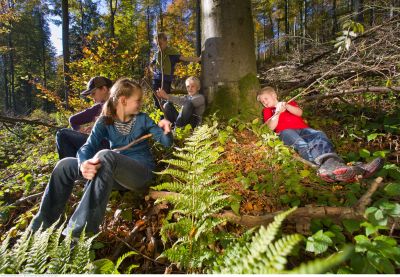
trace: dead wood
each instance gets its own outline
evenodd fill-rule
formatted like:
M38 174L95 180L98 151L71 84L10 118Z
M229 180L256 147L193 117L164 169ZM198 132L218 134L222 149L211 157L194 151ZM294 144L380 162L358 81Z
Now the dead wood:
M372 86L374 87L361 87L357 89L349 90L345 90L338 92L331 93L327 93L322 95L316 95L308 96L304 97L303 101L306 102L331 98L342 96L346 94L356 94L369 92L380 93L388 93L392 91L399 92L400 92L400 87L378 87Z
M369 188L356 204L352 207L337 207L323 206L319 207L315 206L300 207L287 217L287 221L300 226L309 226L311 219L324 218L329 218L338 223L345 219L353 219L360 220L364 219L364 211L371 202L371 198L373 195L382 184L383 179L379 177L372 182ZM250 228L262 225L267 225L273 221L275 216L281 213L282 211L266 214L260 216L242 215L238 215L229 209L219 214L214 215L219 218L225 218L229 221ZM162 191L150 191L148 198L155 199L172 195L176 196L178 193Z
M7 116L0 115L0 122L15 124L21 123L26 124L38 126L43 126L56 129L61 129L65 127L61 127L50 124L36 120L30 120L22 118L7 117Z

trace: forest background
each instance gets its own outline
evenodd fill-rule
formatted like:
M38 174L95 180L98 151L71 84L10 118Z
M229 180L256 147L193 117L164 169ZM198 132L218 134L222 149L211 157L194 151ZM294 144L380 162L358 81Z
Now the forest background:
M111 273L134 271L144 273L181 272L262 273L275 272L398 273L400 262L399 236L400 154L399 67L400 1L392 0L262 0L258 1L130 0L30 0L0 0L0 168L1 172L0 209L1 248L0 273L77 273L98 272ZM25 230L38 208L40 197L58 157L55 151L54 135L57 128L67 127L69 115L92 105L79 96L89 78L100 74L116 81L119 77L131 77L141 82L148 96L143 109L156 120L161 116L152 105L145 69L156 49L153 40L155 34L162 31L168 34L170 43L185 56L202 55L202 64L181 64L176 68L175 93L184 93L183 79L191 75L200 76L207 86L201 91L208 96L209 107L204 126L193 132L186 128L176 133L176 149L165 151L153 145L158 164L160 175L146 200L135 200L133 195L116 192L112 195L102 231L94 240L82 238L80 244L71 251L67 239L59 243L50 232L30 237ZM311 126L325 131L347 163L364 162L380 156L387 160L377 179L364 180L350 184L326 184L316 177L313 167L301 160L262 125L258 113L246 114L236 105L226 101L227 95L232 98L249 97L251 108L262 110L255 102L255 90L264 85L273 85L285 100L300 94L299 101ZM218 10L219 6L239 16L231 18L220 11L208 16L230 27L236 22L250 22L248 32L240 33L229 27L221 28L223 45L251 45L251 52L244 46L241 53L221 47L220 52L231 52L232 56L216 55L206 47L207 32L205 17L208 8ZM208 79L211 56L223 74L229 59L244 59L250 69L221 87L228 80ZM58 56L51 42L49 26L50 21L63 27L63 55ZM80 197L83 186L77 186L66 214L70 214ZM275 219L275 223L268 225L278 213L292 207L300 208ZM264 224L268 229L249 229ZM285 216L288 220L278 231Z

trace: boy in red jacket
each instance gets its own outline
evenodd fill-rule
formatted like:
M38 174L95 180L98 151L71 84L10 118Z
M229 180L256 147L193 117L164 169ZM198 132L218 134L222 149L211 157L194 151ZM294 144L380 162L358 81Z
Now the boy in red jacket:
M265 87L258 92L257 99L264 107L263 112L263 119L269 128L277 133L284 144L293 147L299 154L303 158L319 166L318 175L324 180L328 182L354 182L358 177L367 178L371 176L383 166L383 158L377 158L369 163L350 166L346 165L344 161L335 152L333 145L324 132L310 128L304 121L302 117L302 110L294 100L288 103L284 102L279 102L274 88L270 87Z

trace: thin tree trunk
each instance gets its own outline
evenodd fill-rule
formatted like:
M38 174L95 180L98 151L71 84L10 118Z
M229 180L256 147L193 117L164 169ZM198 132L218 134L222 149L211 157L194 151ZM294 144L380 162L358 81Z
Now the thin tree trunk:
M8 39L9 57L9 61L10 81L10 107L12 107L14 115L16 112L16 104L15 85L15 80L14 61L14 53L12 37L12 31L10 31L8 35Z
M335 35L338 29L337 26L337 0L333 0L332 11L333 21L332 25L333 23L332 30L332 35Z
M158 32L162 32L164 31L163 18L162 0L160 0L159 3L159 15L160 23L160 27L158 31Z
M3 54L2 57L3 78L4 82L5 100L5 111L8 111L9 107L10 109L9 100L9 92L8 79L8 75L7 68L6 55Z
M152 44L152 36L151 31L152 33L151 26L151 18L150 7L148 4L146 13L147 21L147 33L149 46L147 55L148 55L147 61L150 60Z
M69 19L68 0L62 0L62 31L63 53L63 59L64 81L65 102L65 106L67 110L69 107L69 102L68 102L70 86L69 67L70 58L69 43Z
M196 52L197 56L200 56L201 54L201 0L196 0Z
M110 16L110 32L111 38L114 38L115 36L115 16L117 9L118 4L118 0L115 1L115 6L113 9L113 0L109 0Z
M289 52L290 48L289 50L289 14L288 16L289 10L289 0L285 0L285 36L286 36L285 40L285 44L286 52Z

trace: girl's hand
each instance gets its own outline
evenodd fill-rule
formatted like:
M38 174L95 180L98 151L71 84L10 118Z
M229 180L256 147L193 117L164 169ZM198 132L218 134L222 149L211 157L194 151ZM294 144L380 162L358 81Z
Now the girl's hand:
M158 124L158 126L164 130L164 134L169 134L167 133L171 132L171 122L166 119L162 119Z
M156 93L158 97L164 99L168 100L169 97L167 93L161 88L159 89L158 89Z
M100 159L98 158L93 158L83 162L80 167L80 171L81 171L83 177L88 180L92 180L95 176L98 170L101 166Z

